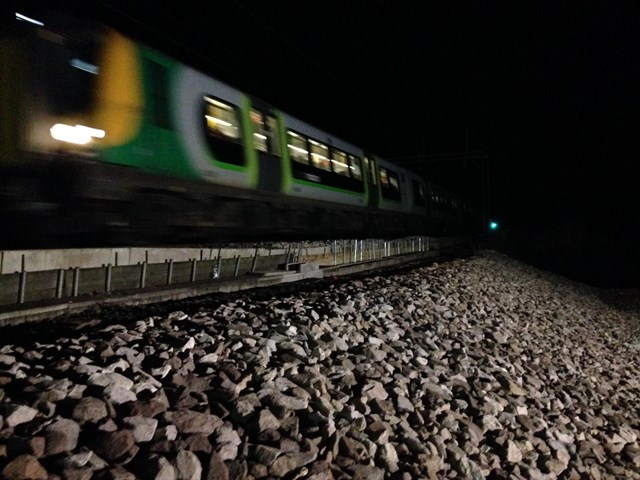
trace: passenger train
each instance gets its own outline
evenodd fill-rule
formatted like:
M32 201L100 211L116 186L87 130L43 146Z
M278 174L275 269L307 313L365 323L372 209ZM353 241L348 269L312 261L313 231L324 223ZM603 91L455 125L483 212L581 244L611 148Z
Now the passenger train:
M184 244L258 240L404 236L418 234L438 235L464 232L473 224L473 216L461 198L411 172L297 118L126 36L117 30L50 12L46 18L32 18L12 11L13 18L5 19L0 40L0 106L0 248Z

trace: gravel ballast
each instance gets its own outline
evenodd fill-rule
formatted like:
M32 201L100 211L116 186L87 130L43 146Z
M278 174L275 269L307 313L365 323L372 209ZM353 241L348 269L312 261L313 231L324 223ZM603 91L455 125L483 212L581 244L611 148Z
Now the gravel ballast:
M399 274L340 281L321 289L265 300L238 299L199 307L198 312L178 312L120 323L97 323L70 336L0 346L0 472L4 479L277 479L435 479L444 478L605 479L640 478L640 379L637 313L608 306L595 289L534 269L490 250L468 259L439 264Z

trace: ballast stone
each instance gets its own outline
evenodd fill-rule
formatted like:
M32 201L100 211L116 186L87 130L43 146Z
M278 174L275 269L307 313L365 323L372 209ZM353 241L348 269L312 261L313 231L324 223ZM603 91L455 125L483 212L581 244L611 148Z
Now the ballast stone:
M34 419L38 412L37 410L25 405L17 405L15 404L8 407L6 416L4 419L4 423L9 427L15 427L22 424L27 423Z
M37 458L31 455L25 454L17 457L10 461L2 470L2 477L8 480L48 480L48 472L40 463Z
M29 384L28 396L41 400L32 418L28 409L18 425L7 425L17 397L5 399L0 435L12 437L14 429L28 429L43 438L46 428L68 415L83 431L73 449L71 438L61 442L60 463L51 464L52 475L79 479L94 473L111 478L135 478L142 458L152 459L156 478L314 478L449 478L484 478L488 476L536 479L560 475L576 478L638 478L634 469L640 460L636 414L623 425L618 420L639 389L637 357L619 341L631 330L628 317L601 304L583 287L536 271L499 255L488 253L474 258L428 267L391 278L374 277L339 283L326 290L258 301L237 300L203 308L191 316L181 312L100 328L27 351L4 346L1 353L15 357L11 365L0 364L0 380L8 392ZM16 435L4 454L7 466L26 448L36 460L45 453L23 444ZM49 380L38 377L50 370ZM69 379L51 381L68 373Z

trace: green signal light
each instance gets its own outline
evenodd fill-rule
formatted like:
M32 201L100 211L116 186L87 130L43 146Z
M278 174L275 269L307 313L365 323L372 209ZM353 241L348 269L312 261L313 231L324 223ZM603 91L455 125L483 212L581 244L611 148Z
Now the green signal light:
M499 228L499 224L497 222L493 221L492 221L490 222L489 223L489 228L491 231L495 231Z

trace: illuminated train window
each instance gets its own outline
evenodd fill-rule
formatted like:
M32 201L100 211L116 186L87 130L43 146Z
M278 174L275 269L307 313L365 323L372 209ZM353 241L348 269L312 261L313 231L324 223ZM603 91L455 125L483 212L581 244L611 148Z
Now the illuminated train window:
M357 157L352 155L349 155L349 161L351 172L351 176L356 179L358 180L362 180L362 171L360 158Z
M401 200L400 187L399 181L397 173L394 172L383 167L379 167L379 172L381 192L383 197L388 199L400 201Z
M396 173L387 169L381 166L379 169L380 174L380 178L381 184L383 188L392 190L396 191L400 191L399 181Z
M289 130L288 133L288 142L287 146L291 159L297 162L302 164L309 165L309 154L306 137Z
M365 188L358 158L342 150L338 149L294 131L287 130L287 149L291 159L291 173L294 179L307 184L319 184L334 188L338 191L346 191L364 194Z
M277 122L274 116L264 114L264 113L253 108L250 115L253 126L253 134L254 146L257 150L269 153L273 155L279 156L280 154L279 144L277 140Z
M350 176L348 160L347 154L339 150L332 149L331 154L331 162L332 170L336 173L346 176Z
M387 173L387 171L384 167L380 167L379 171L380 179L381 186L384 188L389 188L389 181Z
M321 143L311 139L309 139L311 158L311 164L315 167L327 171L331 171L331 166L329 156L329 150L327 146Z
M441 211L446 211L448 208L448 203L446 198L442 192L440 191L434 191L431 198L434 208Z
M237 107L218 98L210 96L203 96L203 129L206 134L206 141L210 150L215 160L228 164L240 167L245 166L245 154L242 142L242 135L240 127L240 122L239 111Z
M240 143L241 139L237 111L234 106L210 97L205 97L205 116L208 134L221 139L236 143Z

